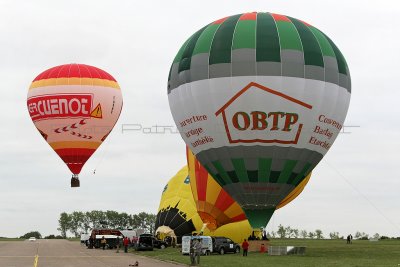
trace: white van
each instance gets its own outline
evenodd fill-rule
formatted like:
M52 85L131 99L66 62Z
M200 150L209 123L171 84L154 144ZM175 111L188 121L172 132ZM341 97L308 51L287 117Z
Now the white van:
M190 253L190 249L192 242L192 240L200 238L202 243L202 254L205 255L210 255L213 251L212 240L210 236L183 236L182 239L182 254L187 255Z

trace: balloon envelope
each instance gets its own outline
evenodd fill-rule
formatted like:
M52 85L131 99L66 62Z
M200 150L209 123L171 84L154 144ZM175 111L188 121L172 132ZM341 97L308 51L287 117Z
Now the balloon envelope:
M171 236L176 236L179 244L181 241L181 237L186 234L190 234L194 231L198 231L202 228L203 224L197 212L191 190L190 186L190 182L188 174L188 168L185 166L174 176L169 180L162 193L155 225L156 232L162 233Z
M198 232L203 231L203 235L216 236L224 236L230 238L236 242L240 243L252 233L252 229L247 220L227 224L220 227L214 231L210 231L208 228L204 228L202 220L196 210L196 204L191 189L187 166L185 166L173 177L169 180L162 193L162 194L155 224L156 233L160 233L160 236L167 236L176 237L178 243L181 243L181 237L184 235L189 235L193 232Z
M270 13L246 13L228 17L212 22L195 33L186 41L176 55L170 70L168 85L168 95L171 111L181 136L200 162L220 185L242 208L251 225L256 228L265 226L279 203L302 182L328 151L340 131L347 113L351 91L350 74L344 57L332 40L315 27L303 21L287 16Z
M46 141L65 163L76 178L85 163L106 138L111 131L118 119L123 105L121 90L115 79L108 73L98 68L82 64L68 64L54 67L43 72L34 79L28 91L27 103L28 111L35 126Z
M189 173L191 187L197 210L197 211L203 222L207 224L207 228L213 231L222 226L234 222L238 222L247 219L243 211L239 205L214 179L200 163L189 149L187 147L187 158ZM304 180L277 205L276 209L282 208L292 201L303 191L311 176L311 172Z

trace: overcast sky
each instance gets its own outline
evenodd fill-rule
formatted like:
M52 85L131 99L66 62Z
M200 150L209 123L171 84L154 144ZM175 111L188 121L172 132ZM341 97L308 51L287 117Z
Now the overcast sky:
M400 43L399 30L400 2L392 0L368 1L337 0L333 1L271 1L224 1L214 0L192 1L176 0L162 1L118 1L38 0L32 1L0 0L0 124L0 236L19 236L29 231L38 230L44 235L57 234L58 219L61 212L100 210L115 210L132 214L142 211L156 213L164 184L185 164L185 145L179 134L147 134L143 131L122 131L122 127L131 128L175 125L169 110L167 91L167 80L170 64L181 45L191 34L212 21L230 15L254 11L267 11L291 16L306 21L326 33L336 44L347 59L352 78L352 93L349 111L344 125L361 127L344 129L352 133L339 135L334 145L314 171L310 182L301 195L291 204L276 212L268 228L274 230L281 224L308 230L321 229L327 237L331 231L338 231L343 235L360 231L400 237L400 181L398 150L400 146L400 112L399 107L400 91L396 82L400 72ZM84 63L104 69L115 77L122 89L124 106L121 116L111 135L86 164L81 174L81 188L70 188L70 171L38 133L29 116L26 106L26 97L30 83L38 74L50 67L68 63Z

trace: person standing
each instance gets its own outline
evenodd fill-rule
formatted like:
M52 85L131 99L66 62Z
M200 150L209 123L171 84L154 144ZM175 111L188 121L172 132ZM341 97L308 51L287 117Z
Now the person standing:
M347 244L350 244L350 235L348 235L347 238Z
M119 253L120 247L120 238L118 235L116 239L116 244L117 248L116 253Z
M123 240L124 250L125 254L126 253L128 252L129 240L126 236Z
M264 244L262 242L260 249L260 253L265 253L266 252L266 248Z
M107 242L104 236L103 236L100 243L101 243L102 249L105 250L106 244Z
M190 266L194 266L196 265L195 260L195 249L197 241L196 239L191 239L190 246L190 250L189 254L190 258Z
M198 266L200 263L200 256L202 252L202 243L200 238L198 238L197 241L197 243L195 243L195 252L196 262Z
M245 238L242 244L243 254L243 256L247 256L248 252L249 244Z

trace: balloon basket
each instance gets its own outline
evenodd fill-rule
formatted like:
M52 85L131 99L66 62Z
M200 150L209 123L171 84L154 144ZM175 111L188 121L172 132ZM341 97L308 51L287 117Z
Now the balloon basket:
M78 175L73 175L71 179L71 188L76 187L80 187L80 183Z

